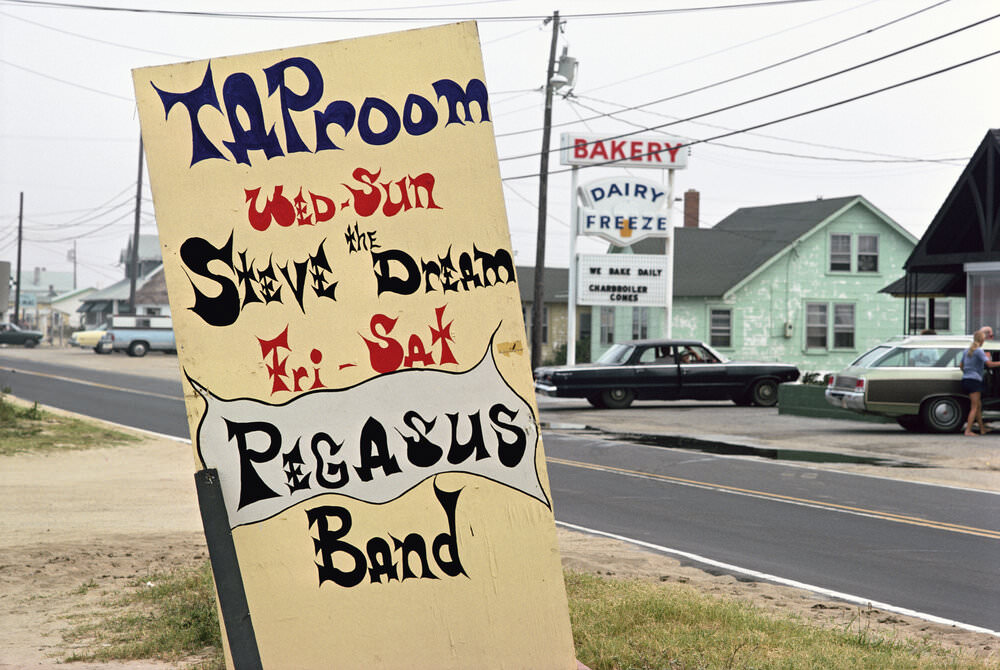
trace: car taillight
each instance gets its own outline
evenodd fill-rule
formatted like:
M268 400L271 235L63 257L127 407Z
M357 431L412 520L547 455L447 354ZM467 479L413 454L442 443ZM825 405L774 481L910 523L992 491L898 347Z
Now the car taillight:
M866 384L866 380L863 378L857 378L855 385L855 392L863 393L865 389Z
M831 374L828 378L827 383L827 387L831 387L830 388L834 387L835 383L835 376Z

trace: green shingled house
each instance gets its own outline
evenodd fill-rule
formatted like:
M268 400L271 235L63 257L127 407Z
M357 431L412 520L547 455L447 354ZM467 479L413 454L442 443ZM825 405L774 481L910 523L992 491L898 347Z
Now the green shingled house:
M805 372L838 370L875 343L903 332L904 309L900 301L878 291L900 276L902 267L916 244L917 239L860 195L739 209L711 228L676 228L672 336L705 340L730 358L795 363ZM593 308L593 355L598 355L610 342L639 337L659 337L661 316L648 314L653 308L604 308ZM920 322L920 303L911 316L917 330L933 329L942 334L964 331L964 300L936 300L933 323ZM626 249L625 253L663 253L661 240L646 239Z

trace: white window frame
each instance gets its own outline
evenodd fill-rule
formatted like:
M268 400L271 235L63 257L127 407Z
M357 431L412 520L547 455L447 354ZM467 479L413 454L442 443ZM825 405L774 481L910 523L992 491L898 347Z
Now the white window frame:
M805 344L806 350L829 350L829 305L825 302L807 302L805 310ZM822 344L810 344L810 329L814 333L812 337L822 336ZM821 315L820 310L816 310L811 314L811 308L821 308ZM821 322L815 317L822 316Z
M600 344L605 345L614 344L615 307L602 306L599 311L600 329L599 335L600 337Z
M852 250L853 246L852 241L852 235L848 233L830 233L829 238L828 271L835 273L842 273L851 271ZM846 238L847 244L847 250L835 249L835 238L838 239ZM846 262L847 267L834 267L835 261L835 256L838 264L842 265Z
M646 339L648 338L650 318L650 309L647 307L632 307L632 340Z
M856 335L856 306L852 303L832 303L833 320L831 325L832 329L832 339L833 349L844 350L844 349L851 350L855 349ZM838 342L838 336L842 336L849 335L850 343L842 343ZM849 313L850 322L846 324L845 315Z
M880 242L878 234L857 234L856 268L858 273L866 273L877 274L879 270ZM874 269L863 269L863 258L870 258L874 256ZM874 239L874 250L862 250L862 242L869 239Z
M732 308L726 307L709 307L709 343L711 347L722 349L733 349L733 312ZM725 313L729 320L724 327L716 327L715 318L716 313ZM717 340L717 335L720 337L725 337L726 342L724 345Z

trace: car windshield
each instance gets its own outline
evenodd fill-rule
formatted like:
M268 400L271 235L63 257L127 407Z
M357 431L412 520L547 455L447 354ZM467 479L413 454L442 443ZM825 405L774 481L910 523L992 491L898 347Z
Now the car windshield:
M920 347L891 347L883 346L872 350L855 361L854 366L875 368L884 367L957 367L963 350L955 347L932 346Z
M604 365L620 365L628 359L634 349L633 345L615 344L597 359L596 363Z

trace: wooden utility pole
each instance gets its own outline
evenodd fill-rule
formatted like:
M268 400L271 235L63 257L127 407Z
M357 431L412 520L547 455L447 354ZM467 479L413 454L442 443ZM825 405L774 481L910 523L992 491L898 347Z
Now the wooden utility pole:
M140 135L138 166L137 186L135 204L134 232L133 234L130 263L131 268L130 277L129 312L134 315L136 311L135 299L138 269L139 265L138 258L140 218L141 210L141 201L143 169L143 143Z
M14 323L19 326L20 324L20 302L21 294L22 252L23 224L23 192L20 192L19 203L18 232L17 246L16 277L15 304Z
M538 218L532 311L531 342L531 364L533 369L542 364L542 318L543 317L545 248L547 209L547 187L553 91L552 79L555 73L555 61L559 28L559 11L554 11L552 18L552 34L545 86L545 102L539 179Z

